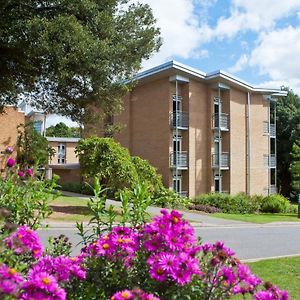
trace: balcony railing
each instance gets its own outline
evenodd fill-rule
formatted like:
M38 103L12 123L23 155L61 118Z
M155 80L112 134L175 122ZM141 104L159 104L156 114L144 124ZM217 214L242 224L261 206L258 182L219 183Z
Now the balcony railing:
M268 120L267 122L266 120L263 125L264 131L265 134L269 134L271 138L272 137L276 137L276 125L274 124L269 124Z
M188 197L188 192L186 191L182 191L178 193L180 196L181 197Z
M270 168L276 168L276 156L275 154L271 154L269 155L264 155L264 157L265 165L269 167Z
M188 129L189 125L189 116L187 112L177 111L179 112L174 112L170 113L170 121L171 125L173 128Z
M228 131L229 129L229 115L225 113L221 113L220 117L219 118L219 114L213 114L212 117L212 128L215 129L219 129L223 131Z
M170 166L172 167L176 167L180 169L184 169L188 168L188 152L186 151L179 151L177 152L171 152L170 155Z
M229 169L229 153L225 152L222 152L220 157L221 159L220 165L219 162L219 154L216 153L212 154L212 167L214 168L218 168L220 167L222 169Z
M272 194L276 194L277 192L277 187L274 185L270 185L269 188L269 195Z

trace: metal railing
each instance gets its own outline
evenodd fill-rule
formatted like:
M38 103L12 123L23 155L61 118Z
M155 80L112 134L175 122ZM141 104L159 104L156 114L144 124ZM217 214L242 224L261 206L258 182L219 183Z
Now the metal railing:
M227 152L222 152L220 157L221 159L220 166L219 163L219 154L217 153L212 154L212 167L215 168L228 169L229 167L229 153Z
M180 196L181 197L188 197L188 192L186 191L182 191L178 193Z
M271 154L269 155L264 155L264 157L265 165L269 167L270 168L276 168L277 163L276 162L276 156L275 154Z
M264 121L263 126L263 130L264 134L269 134L271 138L272 137L276 137L276 125L274 124L269 124L269 122L268 121Z
M176 126L179 128L184 129L188 129L189 125L189 116L187 112L178 111L176 112L171 112L170 115L170 123L173 128L176 128Z
M170 155L170 166L172 167L183 168L187 168L188 166L188 152L186 151L179 151L175 152L171 152Z
M277 192L277 187L274 185L270 185L268 190L268 194L271 195L272 194L276 194Z
M217 129L220 128L220 129L225 131L229 130L229 115L225 113L221 113L221 114L220 118L218 113L212 115L212 127L213 129Z

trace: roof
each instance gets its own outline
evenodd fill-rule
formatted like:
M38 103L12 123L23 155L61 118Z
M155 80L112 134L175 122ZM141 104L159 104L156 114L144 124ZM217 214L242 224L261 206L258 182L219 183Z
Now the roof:
M71 143L75 143L79 142L80 138L76 138L64 137L47 137L45 138L49 141L47 142L65 142L65 143L69 142Z
M287 92L277 88L268 88L256 87L243 80L228 73L222 70L219 70L208 73L203 72L186 65L173 60L165 63L147 70L139 73L134 76L133 80L144 80L153 76L156 76L162 73L167 73L173 70L177 73L192 77L199 80L204 81L211 83L218 81L227 83L232 85L236 85L241 87L251 92L273 94L277 96L286 96Z
M66 164L49 164L48 167L54 169L60 169L73 170L80 169L80 164L78 163L68 163Z

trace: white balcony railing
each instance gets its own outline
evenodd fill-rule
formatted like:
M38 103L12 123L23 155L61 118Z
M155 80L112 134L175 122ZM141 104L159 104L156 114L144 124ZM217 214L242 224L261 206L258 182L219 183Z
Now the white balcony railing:
M178 112L174 112L170 113L170 121L171 125L173 128L188 129L189 125L189 116L187 112L177 111Z
M275 124L271 124L267 121L264 121L263 126L263 130L264 134L269 134L271 138L272 137L276 137L276 126Z
M178 151L176 152L171 152L170 155L170 166L172 167L176 167L180 169L184 169L188 168L188 152L186 151Z
M264 155L264 159L265 165L269 167L270 168L276 168L277 163L276 162L276 156L275 154L271 154L269 155Z
M229 153L225 152L222 152L220 156L220 158L221 160L219 164L219 154L217 153L212 154L212 167L214 168L218 168L220 167L222 169L229 169L230 162L229 161Z
M212 117L212 128L215 129L219 129L223 131L228 131L229 129L229 115L225 113L221 113L220 117L219 118L219 114L213 114Z

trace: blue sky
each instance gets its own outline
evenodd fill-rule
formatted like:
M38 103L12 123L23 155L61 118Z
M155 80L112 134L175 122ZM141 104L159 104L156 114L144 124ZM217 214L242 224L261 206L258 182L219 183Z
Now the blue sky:
M144 3L148 3L152 8L162 33L163 45L159 53L155 54L149 61L143 62L144 69L158 65L171 59L184 63L205 72L209 72L221 69L255 85L278 88L282 85L287 85L300 94L300 0L287 0L283 1L275 0L139 0Z

